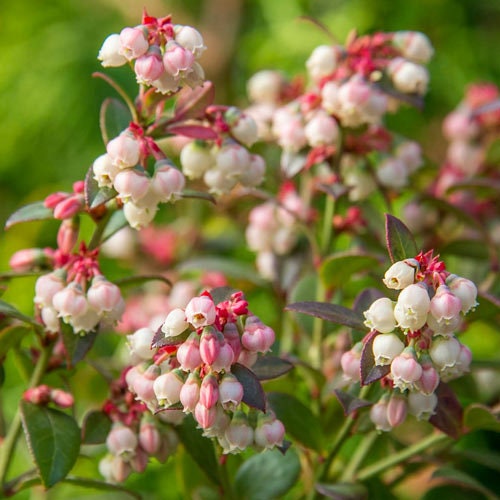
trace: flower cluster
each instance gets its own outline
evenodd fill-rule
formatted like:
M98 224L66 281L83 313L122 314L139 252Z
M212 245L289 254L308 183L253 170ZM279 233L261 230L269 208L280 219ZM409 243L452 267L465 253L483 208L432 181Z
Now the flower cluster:
M421 253L415 258L396 262L386 271L383 281L388 288L400 291L396 301L383 297L375 300L364 314L365 324L371 331L364 340L342 356L341 364L346 378L351 381L360 380L360 363L364 344L371 345L371 352L362 354L373 357L375 366L386 367L387 371L382 384L390 389L372 409L370 415L378 430L388 430L404 421L408 411L419 419L427 419L435 413L439 401L435 393L440 381L446 382L459 377L470 369L471 353L467 346L460 343L455 336L461 325L464 316L476 306L477 289L472 281L447 272L444 263L431 253Z
M130 127L109 142L106 147L107 153L98 157L93 164L94 178L97 182L99 187L111 187L115 189L123 206L124 214L131 227L138 229L147 226L153 219L157 211L159 203L173 202L180 197L185 185L184 175L166 158L153 140L145 136L141 127L131 122ZM147 165L148 156L152 156L157 160L154 164L152 176L143 165Z
M104 320L109 323L114 323L119 319L124 309L124 302L119 287L108 280L101 274L97 260L97 251L90 251L82 244L78 253L65 254L60 251L55 252L55 265L54 270L39 277L35 285L35 296L34 301L46 330L55 333L60 331L59 319L72 326L75 333L85 333L96 329L99 323Z
M137 81L141 84L154 87L157 91L165 94L175 92L183 85L194 87L201 84L204 79L204 70L197 61L206 48L201 34L192 26L173 24L171 17L157 18L150 16L145 13L142 20L142 24L134 27L126 27L118 34L112 34L107 37L100 50L98 57L104 67L117 67L128 63L133 63Z
M217 438L225 453L236 453L253 444L260 449L281 445L284 433L284 425L269 411L259 416L253 408L244 409L244 387L232 370L249 370L257 359L258 353L268 352L275 339L274 331L249 312L247 303L242 292L234 292L228 299L216 304L208 292L189 300L185 308L175 308L171 310L157 333L145 326L128 337L134 359L142 361L127 372L126 379L129 389L161 419L170 423L179 423L186 414L192 414L205 436ZM153 350L151 344L159 347Z

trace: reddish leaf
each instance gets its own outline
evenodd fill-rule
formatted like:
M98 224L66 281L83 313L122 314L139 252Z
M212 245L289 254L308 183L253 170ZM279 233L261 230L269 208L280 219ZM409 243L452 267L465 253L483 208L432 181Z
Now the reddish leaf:
M176 104L174 121L184 120L188 118L199 118L204 116L206 107L213 103L215 95L215 89L213 83L208 81L201 86L193 89L186 87L179 93Z
M152 349L164 347L169 346L176 346L184 342L192 332L188 330L178 335L170 337L165 337L165 334L160 327L156 332L153 338L151 346Z
M231 371L242 385L244 392L242 401L251 407L256 408L264 412L266 411L266 400L264 391L259 381L254 373L246 367L237 363L231 366Z
M176 135L180 135L194 139L211 140L215 140L218 138L218 134L211 128L199 125L172 125L167 128L166 132Z
M362 316L350 309L339 305L334 304L308 301L307 301L290 304L285 307L285 310L295 311L298 312L323 319L335 323L347 326L361 331L366 330L366 327L364 326Z
M436 394L438 398L438 403L436 408L436 412L429 420L430 423L443 432L453 438L458 439L462 433L463 410L461 405L452 389L446 384L441 382L436 390Z
M339 390L335 388L334 393L342 407L344 411L345 416L347 416L351 413L361 408L366 407L373 404L369 401L358 398L344 391Z
M361 358L361 385L368 385L378 380L387 375L390 371L390 365L379 366L375 364L375 361L373 353L373 341L378 332L374 330L375 331L370 332L364 343Z
M386 232L386 242L389 254L392 262L400 261L409 258L413 257L418 253L416 244L412 234L405 224L397 218L389 214L386 214L385 228Z
M293 369L294 367L293 363L287 360L282 359L276 356L268 356L259 357L257 361L252 367L252 370L259 380L269 380L274 379L287 373Z

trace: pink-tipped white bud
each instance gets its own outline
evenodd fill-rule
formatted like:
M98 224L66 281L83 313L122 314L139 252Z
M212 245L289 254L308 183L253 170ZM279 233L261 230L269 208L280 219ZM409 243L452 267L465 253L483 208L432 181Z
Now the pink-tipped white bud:
M433 57L434 50L428 37L423 33L415 31L398 31L394 33L393 40L394 45L400 49L403 56L404 57L416 63L425 64Z
M106 147L107 153L113 164L121 169L125 168L134 167L139 162L140 154L140 147L137 140L126 133L123 133L109 141Z
M165 335L165 337L174 337L184 332L188 327L188 323L186 322L184 309L179 308L175 308L168 314L161 328L162 331Z
M204 405L199 402L196 406L194 410L194 416L199 425L202 429L206 429L212 427L216 421L217 415L217 406L215 405L209 408L205 407Z
M192 333L185 342L180 345L177 351L177 359L180 364L181 369L185 371L193 371L202 364L202 360L200 355L199 344L199 337L196 333Z
M465 314L474 309L478 304L476 300L477 296L477 289L474 283L468 279L452 274L447 277L446 283L453 295L459 298L462 304L461 311Z
M203 143L196 141L192 141L184 146L180 154L180 162L182 166L182 171L188 178L193 179L201 178L206 171L212 167L215 163L211 150L205 147Z
M175 37L175 41L180 45L191 52L192 52L195 58L199 58L204 51L206 50L206 46L204 44L203 38L200 32L191 26L183 25L177 25L174 27Z
M167 73L174 77L178 77L182 74L186 73L190 71L195 59L193 53L178 43L170 40L166 45L163 57L163 63Z
M268 103L273 104L277 103L280 97L281 90L284 82L282 74L276 71L270 70L263 70L254 74L247 82L247 92L251 101L257 103Z
M188 377L181 389L179 397L181 402L183 406L183 411L186 413L190 413L194 411L196 406L199 401L200 395L200 387L201 383L199 375L195 372L191 372Z
M161 202L165 202L174 201L180 198L185 185L185 177L178 169L171 167L168 163L162 166L158 166L158 161L152 181L152 189L153 191Z
M34 301L36 304L44 307L52 305L52 300L55 294L65 288L65 282L62 277L56 273L52 272L47 274L40 276L35 283L35 296Z
M393 393L391 396L387 406L387 420L391 427L395 427L403 423L406 418L407 412L407 403L406 398L399 394Z
M391 375L393 379L394 385L402 391L408 389L412 389L415 387L415 383L421 378L423 371L421 366L417 360L413 348L406 348L402 353L394 358L391 364Z
M272 412L265 414L259 414L258 422L254 432L254 436L255 444L262 449L270 449L276 446L280 446L282 445L285 432L285 428L282 422L276 418L274 414Z
M158 52L152 51L137 58L135 62L134 69L138 83L142 84L151 85L153 81L157 80L161 77L165 70L161 56Z
M203 362L209 365L213 364L219 356L221 348L221 339L214 328L205 328L200 338L200 355Z
M341 54L341 50L339 47L327 45L320 45L313 50L306 62L306 67L310 77L315 82L317 82L326 76L330 75L337 67Z
M58 312L59 317L61 317L65 320L68 320L72 317L83 315L88 310L88 303L84 293L80 286L76 283L72 282L66 287L54 294L52 301L53 306Z
M320 111L315 113L305 126L304 131L306 138L310 146L313 147L324 145L332 145L337 141L339 133L339 128L336 120L324 112Z
M180 402L180 392L184 383L183 373L179 370L174 370L160 375L154 380L153 389L159 404L163 406L170 406Z
M135 356L143 360L149 360L153 357L154 352L151 347L152 342L155 334L149 327L144 327L139 329L132 334L127 336L127 339L131 355L131 356Z
M212 299L208 296L202 295L203 296L195 297L189 301L185 309L186 321L191 324L196 328L199 328L213 324L215 320L216 314L215 305Z
M393 331L396 326L396 321L394 315L394 310L395 302L383 296L382 298L378 299L373 302L368 310L363 313L366 319L364 325L373 330L376 330L382 333L389 333Z
M121 45L120 53L128 60L136 59L146 53L149 47L149 44L144 34L144 31L139 27L125 27L120 33L119 37Z
M227 410L234 410L241 403L243 396L243 386L234 375L230 373L226 373L221 380L219 387L219 400L223 407Z
M387 410L388 406L387 402L384 398L375 404L370 408L370 419L373 423L378 431L391 431L392 427L388 420Z
M239 174L239 180L242 185L246 187L255 187L259 185L263 182L265 174L266 169L266 165L265 161L262 156L258 155L250 155L247 169Z
M388 157L379 164L376 170L376 176L381 185L393 189L400 189L404 187L408 184L408 177L409 173L405 164L401 159L394 157Z
M415 384L416 389L424 394L430 394L434 392L437 388L439 384L440 380L439 374L436 369L432 363L431 359L428 359L428 361L422 363L422 374L419 380Z
M273 329L261 323L248 324L246 323L241 339L242 344L244 348L250 351L266 353L270 349L275 339L275 334Z
M438 403L438 399L435 393L431 393L427 394L423 394L419 392L410 392L408 396L408 411L413 415L419 420L428 420L435 412Z
M440 285L437 289L435 294L430 303L430 314L427 321L429 326L435 333L444 334L450 334L454 332L461 322L460 311L461 313L462 304L461 300L451 292L447 285Z
M212 373L208 373L203 379L201 383L200 390L199 402L207 408L211 408L216 405L219 400L219 387L217 377Z
M426 93L429 80L429 75L427 70L425 67L402 58L396 58L391 61L388 68L388 72L396 89L401 92L405 93L422 95Z
M144 173L131 168L127 168L120 171L114 178L113 185L123 201L128 201L130 198L135 204L146 195L151 183L151 179Z
M138 444L138 440L136 434L128 427L124 426L121 424L114 424L113 427L107 437L106 444L109 450L113 455L121 457L123 456L127 457L134 454Z
M98 314L109 313L113 311L120 306L123 301L122 295L119 287L109 281L103 276L97 276L92 280L92 284L87 291L87 299L89 304Z

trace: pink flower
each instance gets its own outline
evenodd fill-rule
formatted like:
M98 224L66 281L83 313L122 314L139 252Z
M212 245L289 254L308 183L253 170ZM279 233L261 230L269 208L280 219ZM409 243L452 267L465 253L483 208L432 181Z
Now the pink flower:
M115 423L107 437L106 444L111 453L116 456L127 456L133 455L138 444L138 440L136 434L129 428L120 424Z
M173 41L169 41L166 46L164 55L163 56L163 63L167 73L174 77L178 77L182 73L190 71L195 59L193 53L179 44Z
M199 375L195 372L191 372L186 381L182 387L179 395L181 404L182 403L184 412L189 413L193 412L200 398L200 387L201 383Z
M148 85L161 77L165 70L162 59L159 53L153 52L149 52L136 59L134 68L138 82Z
M140 57L147 52L149 45L143 30L139 27L126 27L121 31L119 36L121 47L120 53L127 59L130 60Z
M212 299L205 295L194 297L187 305L185 311L187 322L192 324L195 328L199 328L213 324L216 316L216 310L215 305Z
M112 163L120 168L127 168L135 166L139 162L140 154L140 149L138 141L127 133L122 133L117 137L108 142L106 149L108 154L111 159Z
M147 193L151 183L151 179L144 173L131 168L126 168L117 173L113 182L113 186L120 196L123 201L126 201L130 199L135 203L142 199Z
M415 383L421 378L423 371L415 356L414 352L412 348L406 348L403 353L393 359L391 366L391 374L394 382L394 386L400 389L400 390L411 389L415 387Z
M180 402L180 392L184 384L184 378L181 370L174 370L163 374L154 380L153 388L157 399L160 405L170 406Z
M242 335L241 339L243 347L250 351L261 352L263 353L268 351L273 343L274 343L275 337L274 331L269 327L261 323L254 323L256 324L245 325L245 329Z
M224 408L228 410L234 410L240 403L243 397L243 386L234 375L230 373L226 373L221 380L219 387L219 399Z
M177 359L180 364L182 370L187 371L193 371L202 364L202 360L200 355L199 344L199 337L196 333L192 333L185 342L180 345L177 351Z
M107 280L104 276L96 276L93 280L91 285L87 291L87 299L90 306L100 314L111 312L118 308L122 307L123 303L123 299L121 293L120 288L116 285Z
M219 400L219 387L217 378L214 374L210 373L204 377L201 383L200 389L200 393L199 402L207 408L211 408L216 405Z

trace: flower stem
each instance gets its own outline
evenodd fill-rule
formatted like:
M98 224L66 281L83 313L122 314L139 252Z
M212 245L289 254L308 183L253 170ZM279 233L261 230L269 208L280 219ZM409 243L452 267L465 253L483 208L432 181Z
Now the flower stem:
M438 444L444 444L448 445L453 442L452 438L444 434L438 434L436 433L429 436L413 445L406 448L362 469L355 476L357 480L362 481L366 480L381 473L390 468L415 456L429 448Z
M0 455L0 483L3 488L12 456L21 428L21 415L19 407L12 421L8 432L2 444L2 447ZM31 388L39 385L47 367L48 362L52 353L52 346L47 346L42 349L39 357L32 374L28 387Z
M360 444L357 448L351 459L342 473L340 481L343 482L352 482L353 479L358 468L368 453L378 436L378 431L372 431L364 437Z

